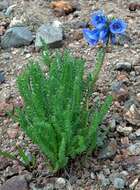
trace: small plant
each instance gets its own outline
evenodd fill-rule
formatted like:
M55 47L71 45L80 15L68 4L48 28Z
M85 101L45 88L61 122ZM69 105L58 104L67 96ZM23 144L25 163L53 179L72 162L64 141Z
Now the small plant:
M95 29L89 29L87 28L83 30L84 37L90 45L95 45L100 41L104 43L105 47L100 48L97 54L95 68L93 73L89 73L85 78L84 75L85 60L74 58L67 51L63 55L57 52L53 57L47 50L43 51L43 55L42 55L44 63L48 65L48 72L46 76L39 65L39 64L32 62L18 78L17 82L20 93L24 101L24 107L17 110L17 116L21 127L34 143L38 145L40 149L50 161L52 167L55 172L65 167L69 160L69 159L74 158L78 155L83 153L92 152L97 146L98 129L110 107L112 100L112 96L107 97L102 105L97 109L89 106L90 102L90 98L92 94L101 69L102 67L105 55L106 49L110 40L114 43L117 35L122 35L126 28L125 22L119 19L111 18L107 18L101 10L93 14L91 19ZM25 163L27 161L23 156ZM22 152L20 152L21 156Z
M28 169L28 168L31 169L31 167L35 167L36 161L35 157L33 156L35 155L29 155L26 150L26 152L22 149L24 148L18 147L17 146L18 154L19 158L16 157L18 156L12 153L8 153L10 152L0 150L0 156L2 156L10 159L15 160Z
M28 66L23 74L18 77L18 87L21 95L24 101L24 108L18 111L18 117L20 125L26 133L32 140L35 143L39 146L41 150L49 159L54 170L54 172L66 166L70 158L73 158L77 155L89 151L93 151L96 147L97 130L109 108L112 101L112 96L107 97L105 101L98 111L93 112L88 105L91 94L104 58L104 52L101 48L97 56L97 60L98 64L94 73L88 75L86 81L84 78L84 69L85 61L73 58L70 54L66 52L62 55L58 53L53 57L49 56L48 52L44 50L43 57L45 62L48 63L49 71L47 77L42 71L39 65L33 63Z

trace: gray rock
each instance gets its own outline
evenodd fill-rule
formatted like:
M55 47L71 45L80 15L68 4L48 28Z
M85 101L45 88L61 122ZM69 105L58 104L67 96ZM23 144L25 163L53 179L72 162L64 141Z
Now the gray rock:
M116 65L116 69L118 70L131 71L132 67L131 63L127 62L118 62Z
M138 75L140 72L140 66L139 65L135 65L137 66L134 66L134 69Z
M133 156L140 155L140 143L134 143L136 144L131 144L128 148L128 154L132 156L133 154Z
M98 174L98 178L100 181L102 186L104 186L104 187L109 185L110 184L110 180L109 179L105 177L103 173L99 173L101 174Z
M1 70L0 72L0 84L2 84L5 80L4 74Z
M46 187L45 186L43 190L54 190L55 188L54 189L54 184L48 183Z
M110 128L113 130L115 130L116 126L116 121L113 117L110 123Z
M139 107L139 103L135 97L131 96L130 99L129 99L125 102L124 106L126 110L131 109L129 108L133 105L136 105L136 107Z
M116 139L113 140L105 147L104 148L100 153L99 155L99 159L109 159L115 156L115 155L117 151L117 144L115 140Z
M135 126L140 126L140 106L135 105L137 104L132 104L129 109L126 109L125 107L124 114L124 119L131 124Z
M4 11L2 10L7 9L8 5L8 4L7 0L0 0L0 11Z
M64 38L63 29L61 23L57 21L55 21L52 23L43 24L42 27L41 25L36 34L35 46L38 48L41 48L42 46L42 39L49 47L54 48L56 48L62 46L63 36Z
M28 45L33 41L33 37L31 32L29 31L27 27L22 26L18 27L17 26L13 27L7 30L3 37L2 36L1 43L1 47L4 48L19 47L26 45Z
M116 127L118 123L122 123L122 118L118 113L114 113L112 117L115 121L116 126L114 128Z
M7 179L9 179L14 176L18 175L18 169L15 167L8 166L4 172L3 173L4 177Z
M117 177L116 177L113 182L114 187L117 189L124 189L125 187L125 183L124 179Z
M140 103L140 93L137 93L136 97L138 102Z
M6 168L10 165L10 161L6 158L2 157L0 157L0 170L4 170Z
M14 177L13 177L8 180L2 185L1 190L29 190L27 182L24 177L25 176L16 176Z
M43 187L44 188L31 187L32 190L54 190L55 188L53 184L49 183L48 182L47 186Z
M112 92L113 98L119 101L124 101L128 99L129 95L127 86L122 83L122 81L114 81L112 84Z
M79 21L75 21L70 24L70 27L74 29L84 28L88 27L88 22L84 22L77 20Z
M108 168L103 168L103 171L105 175L110 175L110 169Z
M9 60L11 58L11 54L7 52L4 52L2 55L2 56L5 60Z

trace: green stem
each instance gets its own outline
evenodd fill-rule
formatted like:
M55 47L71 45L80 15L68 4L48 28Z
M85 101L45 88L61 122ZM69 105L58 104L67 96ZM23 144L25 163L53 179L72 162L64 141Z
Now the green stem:
M104 62L105 54L107 46L105 48L103 47L99 49L97 53L96 60L95 68L93 72L93 74L92 83L89 88L86 99L86 108L87 112L89 108L89 102L90 102L89 98L90 98L94 89L96 85L96 81L98 80L99 74L101 70L102 66ZM109 42L108 40L107 45Z

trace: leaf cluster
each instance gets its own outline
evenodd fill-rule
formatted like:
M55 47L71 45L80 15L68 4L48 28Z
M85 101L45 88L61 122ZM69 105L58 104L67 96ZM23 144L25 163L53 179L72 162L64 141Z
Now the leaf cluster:
M18 121L19 121L21 127L34 143L38 145L40 149L47 157L50 161L54 171L58 171L60 169L65 167L71 157L73 158L80 154L95 150L97 143L97 130L109 108L111 104L112 98L111 96L107 97L105 101L96 112L89 108L89 99L91 95L103 63L104 57L104 52L102 48L97 55L97 65L93 74L89 73L85 80L84 73L85 61L80 59L75 58L66 52L62 55L61 53L57 53L53 56L46 50L42 53L43 62L48 65L48 73L46 74L43 72L39 64L32 62L18 78L17 82L20 93L24 101L24 108L17 110Z

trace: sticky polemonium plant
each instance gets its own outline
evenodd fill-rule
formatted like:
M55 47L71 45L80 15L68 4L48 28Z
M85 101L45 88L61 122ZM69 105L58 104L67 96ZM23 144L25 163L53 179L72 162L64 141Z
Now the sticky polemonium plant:
M114 44L116 43L116 39L117 35L123 35L125 32L127 25L122 19L110 18L105 15L103 11L96 11L96 12L92 14L91 19L91 24L92 24L94 28L93 29L85 28L83 30L83 34L86 40L89 44L89 45L93 46L97 44L99 42L103 42L103 44L108 45L108 44L110 40L112 44Z
M116 37L124 35L125 31L127 27L127 24L121 19L113 18L115 17L110 18L105 15L104 12L99 10L99 11L94 12L91 16L91 23L93 27L93 29L88 28L84 28L83 31L83 36L90 46L94 46L98 44L99 42L102 43L97 53L96 60L95 68L92 75L93 79L92 84L93 90L94 88L98 79L99 75L99 74L103 65L106 51L107 46L108 48L109 43L114 44L116 44ZM99 145L101 141L100 140L101 138L97 138L97 140L96 144ZM100 130L98 130L97 136L99 136ZM91 94L90 92L89 96L89 98ZM101 136L103 137L102 133Z
M61 53L58 52L52 55L45 48L42 55L42 60L48 67L48 71L47 76L42 70L39 63L33 62L26 67L25 71L19 76L17 81L19 90L24 102L24 107L17 109L16 115L21 127L31 139L33 143L37 144L40 149L50 162L53 170L55 172L65 167L70 159L74 159L78 155L92 153L102 140L99 134L101 124L112 103L112 96L107 96L102 104L94 105L91 106L91 96L104 60L105 52L105 48L100 48L96 58L96 65L93 73L88 73L85 78L85 60L75 58L67 52ZM95 29L91 30L87 28L83 30L86 39L90 45L96 45L100 40L107 45L109 41L110 36L115 36L117 32L122 33L119 23L114 21L111 22L102 12L96 12L91 19Z

